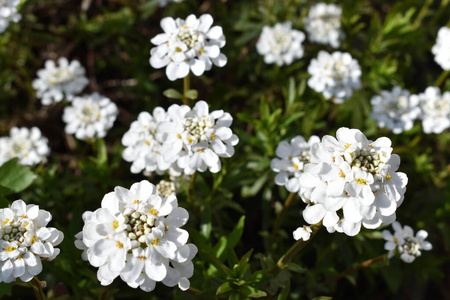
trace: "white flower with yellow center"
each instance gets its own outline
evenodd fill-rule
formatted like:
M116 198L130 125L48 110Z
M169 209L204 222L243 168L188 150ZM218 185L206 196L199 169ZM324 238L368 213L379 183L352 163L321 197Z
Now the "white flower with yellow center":
M336 51L330 54L325 51L320 51L318 55L317 59L312 59L310 64L308 67L308 73L312 76L308 81L308 86L317 92L322 93L325 98L331 100L336 103L341 103L352 96L354 90L357 90L361 88L361 83L360 79L362 72L358 63L349 53Z
M411 97L416 100L420 102L420 107L422 111L419 117L422 121L423 131L428 134L431 133L439 134L450 127L450 92L448 91L442 93L438 87L428 87L425 92L418 95L412 95Z
M445 70L450 70L450 28L448 27L441 27L438 32L438 37L437 35L436 43L432 48L432 52L435 56L435 61Z
M63 239L63 232L51 227L46 227L52 217L47 211L39 209L37 205L27 205L21 200L17 200L12 203L11 208L6 208L0 209L0 282L12 282L17 278L27 282L42 271L42 267L41 260L52 260L59 254L60 250L56 247Z
M204 14L198 18L194 15L189 15L185 20L168 17L161 20L161 26L164 32L155 36L150 42L156 46L150 50L150 65L154 68L161 68L166 67L166 74L169 80L173 81L177 79L186 77L190 71L196 76L200 76L206 71L210 70L213 64L222 68L227 62L227 57L219 50L226 44L222 29L219 25L211 27L213 23L213 18L208 14Z
M118 114L118 108L110 99L94 92L93 94L81 97L75 97L69 106L64 109L63 120L66 124L65 130L67 134L75 134L75 137L81 140L100 138L104 138L106 135L108 130L112 128Z
M4 0L0 1L0 33L4 32L7 28L8 27L10 22L12 22L16 23L20 21L22 17L20 13L18 13L17 8L21 1L19 0Z
M293 61L302 58L304 53L302 43L306 36L300 31L292 29L292 22L276 23L273 27L264 26L256 47L259 54L264 56L265 63L270 64L275 63L279 66L292 64Z
M307 16L304 21L305 29L308 34L309 40L315 43L324 44L328 44L334 48L339 48L341 40L344 34L341 29L342 9L335 4L318 3L311 7Z
M174 194L165 197L161 196L154 185L147 181L142 181L132 185L130 190L117 186L114 191L105 195L102 201L101 207L92 213L85 213L83 217L85 224L81 233L77 234L76 246L84 251L83 257L87 259L93 266L99 267L97 277L102 285L109 285L118 275L130 286L134 288L140 287L143 291L150 291L154 289L156 282L162 282L167 285L172 286L178 284L185 288L186 279L183 272L176 272L172 270L177 263L186 264L192 259L196 252L196 247L190 244L186 244L189 234L181 228L187 221L189 216L185 209L178 207L177 200Z
M47 60L45 63L45 68L38 70L37 74L38 78L34 79L32 83L33 88L37 91L37 97L40 98L43 105L49 105L55 102L61 102L64 98L68 101L72 101L74 95L80 93L86 86L89 82L85 75L85 70L76 59L70 62L66 58L62 57L58 59L58 67L53 60Z

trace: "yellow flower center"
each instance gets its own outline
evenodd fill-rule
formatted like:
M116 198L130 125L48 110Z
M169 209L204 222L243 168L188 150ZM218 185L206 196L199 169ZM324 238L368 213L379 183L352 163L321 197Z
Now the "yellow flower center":
M11 246L7 246L9 247L6 247L6 251L9 252L15 251L16 249L16 247Z
M5 225L11 220L7 218L6 219L2 224Z
M157 216L158 215L158 211L153 208L149 209L149 211L152 215Z
M151 242L152 245L154 246L159 245L160 241L159 243L159 238L155 238L157 239L153 239Z
M33 235L32 239L31 240L31 244L34 244L38 239L36 235Z
M113 228L116 229L118 228L119 224L120 223L116 220L114 221L113 222Z
M391 177L390 173L387 173L386 178L387 181L390 181L392 177Z
M299 170L299 166L298 165L294 163L292 166L297 170Z
M124 246L122 245L124 244L119 241L117 241L116 247L119 248L123 248Z
M359 178L355 180L357 181L356 182L359 184L366 185L366 181L367 182L365 179Z

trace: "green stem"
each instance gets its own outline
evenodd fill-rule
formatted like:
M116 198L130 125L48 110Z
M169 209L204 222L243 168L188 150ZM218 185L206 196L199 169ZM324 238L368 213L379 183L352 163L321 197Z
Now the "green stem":
M294 244L278 261L276 265L276 272L280 271L290 260L308 244L316 234L319 230L321 228L322 222L320 222L315 225L311 226L312 232L309 240L305 241L301 240L301 239Z
M439 87L441 86L447 77L450 73L450 70L447 70L443 71L435 83L435 85L433 86Z
M433 0L427 0L424 4L419 12L417 17L413 25L413 28L418 28L420 25L423 19L426 15L431 4L432 4Z
M340 279L352 273L361 269L369 267L371 265L381 261L384 261L388 254L389 253L386 253L358 264L357 265L353 267L343 271L337 275L325 281L322 285L327 285Z
M43 283L35 276L34 276L31 282L32 287L37 300L45 300L46 298L44 293L42 289Z
M188 203L193 203L194 193L194 189L196 177L197 172L195 172L195 173L191 175L190 182L188 190L188 195L187 199Z
M189 105L189 99L187 97L187 93L190 89L190 74L188 74L183 80L183 99L182 97L183 104L188 105Z
M284 216L286 212L290 206L296 194L297 193L290 193L284 204L282 211L281 211L276 220L275 225L270 238L270 245L273 245L275 240L276 235L282 223Z

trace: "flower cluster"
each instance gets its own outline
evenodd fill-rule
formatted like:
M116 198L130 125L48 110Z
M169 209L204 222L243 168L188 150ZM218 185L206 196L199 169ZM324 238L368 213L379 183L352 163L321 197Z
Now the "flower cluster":
M11 208L6 208L0 209L0 282L11 283L18 277L23 281L27 282L42 271L41 259L48 260L53 260L60 252L59 248L55 248L63 239L63 232L51 227L46 227L52 217L50 213L44 210L40 210L39 206L31 204L27 205L23 200L17 200L12 203Z
M47 60L45 63L45 69L38 70L37 75L39 77L32 81L33 88L37 91L37 97L40 98L43 105L49 105L55 102L59 102L63 100L65 95L67 101L71 101L74 95L81 92L85 88L89 81L85 76L85 70L76 59L70 62L66 58L62 57L58 59L58 67L53 60Z
M173 195L166 197L161 196L154 185L147 181L142 181L132 185L130 190L117 186L114 191L105 195L100 208L93 212L86 212L83 216L85 224L82 231L77 236L76 246L84 251L82 257L88 260L93 266L98 267L97 277L102 285L108 285L118 276L131 287L135 288L139 287L145 291L152 291L155 287L157 281L169 286L177 285L183 290L187 290L190 285L189 279L193 274L193 265L191 260L197 253L196 245L186 243L189 236L188 232L180 228L187 223L189 215L185 209L178 207L177 198Z
M450 70L450 28L448 27L442 27L438 32L436 43L432 48L432 52L435 56L435 61L445 70Z
M422 112L419 118L422 119L422 125L424 133L433 133L438 134L450 127L450 92L448 91L442 93L438 87L428 87L425 92L418 95L412 95L411 98L415 101L419 101Z
M206 102L200 99L192 109L185 105L180 106L175 104L168 108L167 114L162 108L155 108L153 116L145 112L140 114L137 121L132 123L129 131L123 136L122 143L127 147L123 153L124 160L133 162L131 170L134 174L145 170L149 172L155 171L161 173L168 169L173 176L181 176L181 171L189 175L197 171L203 172L208 169L214 173L221 169L221 163L219 157L231 157L234 153L234 147L238 142L238 138L229 128L233 120L230 114L219 110L210 112Z
M93 139L97 137L102 138L106 136L107 132L112 126L118 114L118 108L109 98L102 96L97 93L93 93L93 94L81 97L75 97L71 103L71 106L64 108L63 120L66 124L65 131L69 134L74 134L79 140Z
M272 159L271 164L271 168L273 171L278 173L275 178L275 183L281 186L285 186L288 191L294 193L300 191L300 183L299 179L304 169L304 165L310 162L310 148L315 143L320 142L320 138L317 136L311 136L307 143L302 136L295 136L289 143L284 141L277 145L276 154L279 158Z
M410 130L413 126L414 120L420 115L421 111L419 107L419 101L417 97L410 97L410 94L408 90L404 90L396 85L391 91L387 91L383 90L380 95L373 96L371 99L372 109L371 117L377 121L380 128L386 128L397 134L398 134L406 130Z
M401 224L397 221L392 224L394 231L394 236L389 230L383 230L382 234L384 239L386 240L385 246L385 250L389 250L388 257L390 258L394 256L397 251L400 255L400 258L404 261L408 263L413 262L415 258L421 255L421 250L425 250L427 251L432 249L432 244L425 240L429 234L424 230L419 230L415 236L412 228L406 225L402 228Z
M208 14L204 14L197 19L195 15L189 15L185 20L168 17L161 20L161 26L164 32L154 37L151 41L156 47L152 48L150 52L150 65L157 69L166 67L166 74L169 80L173 81L177 79L187 77L190 70L196 76L201 76L206 71L210 70L213 64L222 68L227 62L227 57L219 51L226 43L222 28L219 26L210 27L213 23L213 18Z
M8 27L10 22L14 22L16 23L20 21L22 17L20 13L18 13L17 8L20 3L20 0L2 0L0 8L0 33L4 32L7 28Z
M340 7L334 4L318 3L310 8L308 15L304 21L305 29L307 32L310 41L321 44L328 44L334 48L338 48L340 45L340 41L343 36L343 32L340 30L341 26L341 21L342 11Z
M341 103L346 99L352 96L353 90L361 88L360 76L361 78L361 69L357 61L351 57L350 53L335 52L331 54L324 51L320 51L317 59L313 59L308 67L308 73L312 76L308 81L308 85L318 93L323 93L324 98L328 99L332 98L335 103Z
M323 137L321 142L312 145L310 153L310 163L304 166L304 173L300 175L301 197L308 205L302 214L307 223L315 224L323 220L323 224L329 232L338 231L353 236L360 232L361 225L372 230L383 223L388 224L395 220L395 212L397 208L403 201L408 179L404 173L396 172L400 164L400 159L398 155L392 154L391 141L387 138L380 138L373 142L367 139L363 133L357 129L341 128L336 133L337 138L327 135ZM342 208L342 218L337 213Z
M14 127L10 129L10 137L0 137L0 165L13 158L18 158L20 164L24 165L33 166L38 164L46 158L50 152L47 138L43 137L40 130L35 126L30 129L23 127L22 128Z
M295 60L302 58L304 53L302 42L304 41L305 37L304 33L298 30L292 29L292 23L288 21L283 23L277 23L274 27L264 26L262 32L256 45L257 50L259 54L264 56L265 63L270 64L275 63L279 66L285 65L290 65Z
M156 186L156 187L158 191L163 197L167 197L173 194L174 196L176 192L176 186L174 182L172 181L161 180Z

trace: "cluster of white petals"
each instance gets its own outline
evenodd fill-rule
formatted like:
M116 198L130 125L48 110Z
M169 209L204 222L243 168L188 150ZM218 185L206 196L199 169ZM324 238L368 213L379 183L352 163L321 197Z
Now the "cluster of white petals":
M445 70L450 70L450 28L448 27L441 27L438 32L436 43L432 48L432 52L435 56L435 61Z
M176 186L174 182L172 181L161 180L156 186L156 187L158 191L163 197L167 197L173 194L174 196L176 193Z
M402 228L401 224L397 221L392 224L394 230L394 234L387 230L383 230L382 234L384 239L386 240L385 246L385 250L389 250L388 259L394 256L396 252L400 254L400 258L407 263L411 263L417 257L421 255L421 250L424 250L428 251L432 249L432 244L425 240L429 234L424 230L419 230L415 236L412 228L406 225Z
M62 57L58 59L58 67L53 60L47 60L45 63L45 68L38 70L37 74L38 78L34 79L32 83L33 88L37 91L37 97L40 98L43 105L49 105L55 102L61 102L66 96L66 100L71 101L75 94L80 93L86 86L89 82L85 75L85 70L76 59L70 62L66 58Z
M281 186L285 186L288 191L292 193L300 192L300 184L299 180L305 165L310 162L310 148L315 143L320 142L320 137L312 135L307 143L303 137L299 135L291 139L290 143L283 141L277 147L276 152L277 158L272 159L271 164L271 168L273 171L278 173L275 178L275 183Z
M227 57L219 51L226 43L222 28L219 26L212 26L213 20L212 16L208 14L204 14L198 18L194 15L189 15L185 20L168 17L161 20L161 26L164 32L155 36L151 41L156 47L152 48L150 52L150 65L157 69L166 67L166 74L169 80L173 81L177 79L186 77L190 71L196 76L200 76L206 71L210 70L213 64L222 68L227 62Z
M46 159L50 152L48 145L48 139L42 136L41 132L37 127L33 127L30 129L23 127L22 128L14 127L10 129L10 137L0 137L0 165L1 165L13 158L18 158L19 163L23 165L32 166L39 164L42 161Z
M234 153L234 146L240 141L230 128L233 120L230 114L220 110L209 112L208 104L200 99L191 110L189 106L175 104L169 107L167 113L160 107L155 108L153 116L145 112L140 114L137 121L132 123L129 131L125 133L122 142L126 148L123 153L123 158L127 161L132 162L131 173L137 173L143 170L150 172L155 171L160 174L167 170L173 176L179 176L183 173L189 175L197 171L203 172L208 169L214 173L220 171L221 167L220 157L231 157Z
M391 142L387 137L380 138L375 141L368 140L362 132L357 129L341 128L336 133L337 138L327 135L323 137L321 142L312 145L310 153L310 163L304 166L304 173L300 175L301 197L308 205L303 214L305 221L310 224L315 224L321 221L329 232L339 231L351 236L358 234L362 225L367 228L373 229L383 224L393 223L396 217L395 213L397 208L403 201L408 179L404 173L396 172L400 164L400 159L398 155L392 153Z
M97 93L93 93L93 94L81 97L75 97L69 106L64 109L63 120L66 124L65 130L67 134L75 134L76 138L82 140L98 138L102 138L106 136L108 130L113 127L113 124L118 114L118 108L110 99Z
M419 101L420 106L422 111L420 117L419 117L422 121L422 125L424 133L433 133L438 134L449 128L450 128L450 92L448 91L442 93L438 87L428 87L425 92L418 95L412 95L411 98L415 101Z
M334 48L338 48L340 45L340 41L343 37L343 33L341 30L341 23L342 9L335 4L318 3L311 7L307 16L304 21L305 29L307 31L309 40L316 43L323 44L328 44Z
M4 32L7 28L8 27L10 22L12 22L16 23L20 21L22 17L20 13L18 13L17 8L21 1L19 0L3 0L1 1L0 10L0 33Z
M27 205L23 200L17 200L12 203L11 208L6 208L0 209L0 282L11 283L18 277L23 281L27 282L42 271L42 266L41 259L51 261L60 253L60 249L54 247L60 244L64 237L62 232L52 227L46 227L52 218L51 214L45 210L39 209L39 206L31 204Z
M390 91L383 90L380 95L376 95L371 98L372 110L371 117L376 120L379 128L386 128L390 130L395 134L399 134L405 131L412 129L415 120L420 115L421 111L419 107L419 101L417 97L410 97L409 91L405 90L398 86L396 86Z
M302 225L304 226L298 228L293 232L293 236L295 240L299 240L301 239L304 241L306 241L310 239L312 231L310 227L305 225Z
M320 51L318 55L317 59L312 59L310 64L308 67L308 73L312 76L308 81L308 86L317 92L322 94L327 99L331 99L336 103L341 103L346 99L351 97L353 93L353 90L360 89L361 85L360 79L361 75L361 69L357 61L352 58L350 54L337 51L330 54L325 51Z
M100 208L93 212L84 212L83 217L85 224L82 231L76 235L77 240L75 246L83 251L82 258L88 260L90 264L98 268L97 277L102 285L109 285L118 276L131 287L135 288L139 287L143 290L149 292L155 288L156 282L160 282L171 287L177 285L183 290L187 290L190 285L189 279L193 274L193 265L192 260L197 252L197 246L187 243L189 236L188 232L180 227L186 224L189 215L186 210L178 206L177 198L173 195L166 197L161 196L154 185L144 180L131 186L130 190L117 186L114 191L105 195Z
M264 56L264 62L268 64L276 63L278 66L289 65L295 60L302 58L304 54L304 50L302 44L305 38L304 33L298 30L292 29L292 23L288 21L283 23L276 23L273 27L265 26L263 27L262 32L256 45L257 50L259 54Z
M160 6L161 7L165 7L168 3L172 2L177 3L181 3L185 0L158 0L158 2Z

